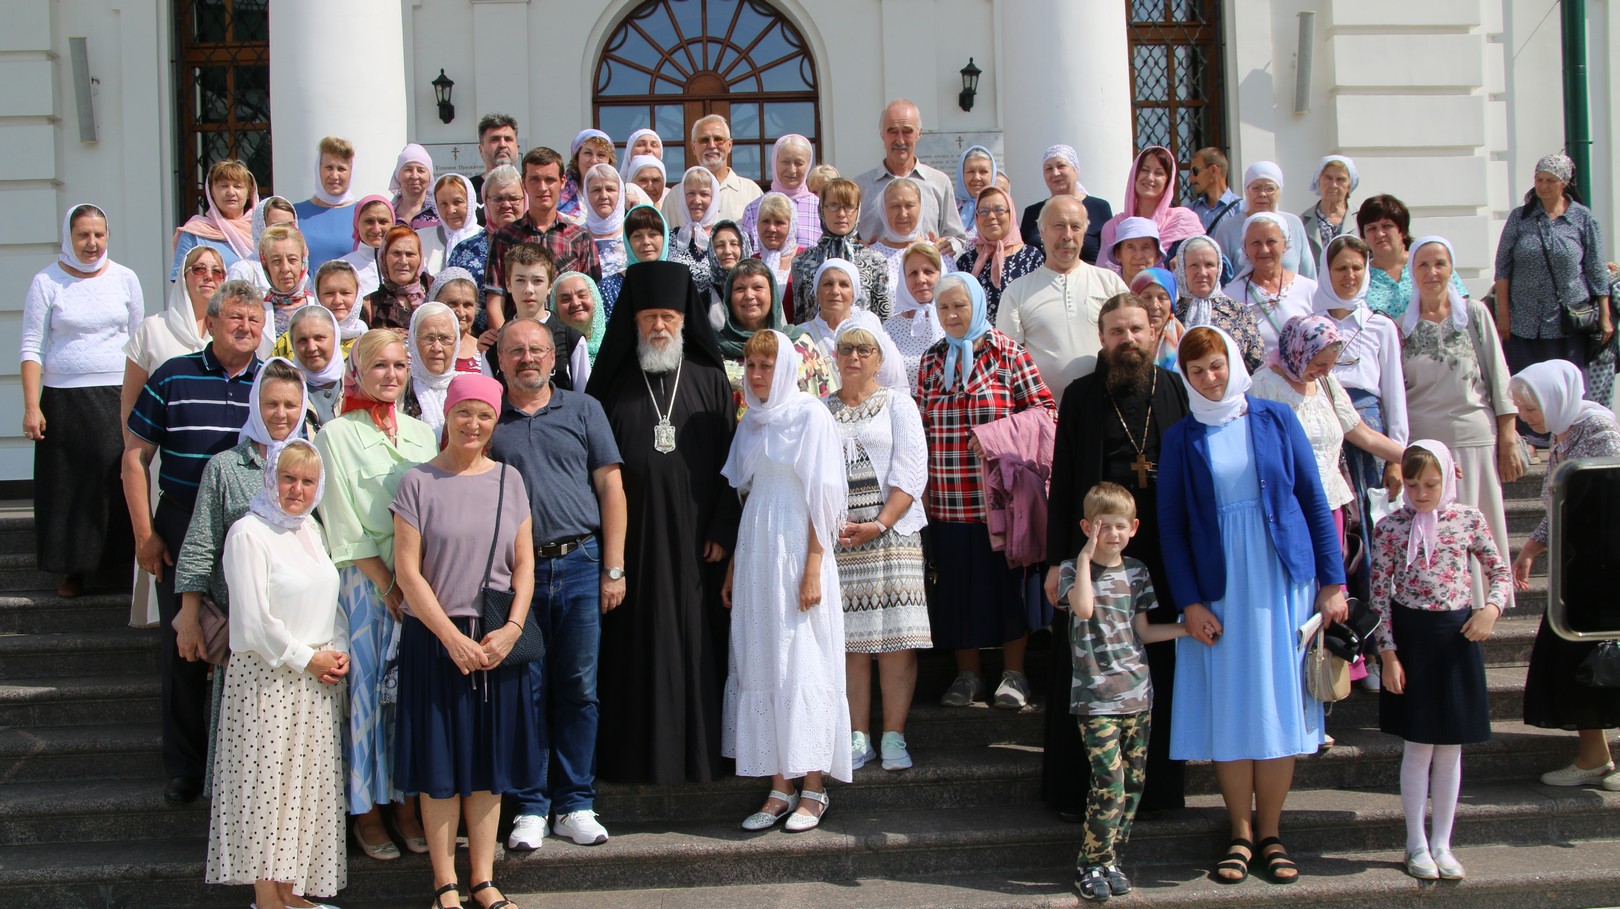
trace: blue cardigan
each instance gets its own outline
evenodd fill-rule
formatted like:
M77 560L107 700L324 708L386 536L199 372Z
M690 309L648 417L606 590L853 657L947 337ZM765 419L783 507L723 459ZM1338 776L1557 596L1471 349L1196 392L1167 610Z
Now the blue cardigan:
M1313 578L1321 585L1345 583L1341 548L1310 444L1298 419L1287 405L1250 396L1247 422L1270 539L1291 580L1300 584ZM1158 502L1161 544L1171 593L1180 610L1195 602L1206 605L1223 598L1225 591L1225 558L1218 520L1205 426L1189 416L1167 429L1161 443Z

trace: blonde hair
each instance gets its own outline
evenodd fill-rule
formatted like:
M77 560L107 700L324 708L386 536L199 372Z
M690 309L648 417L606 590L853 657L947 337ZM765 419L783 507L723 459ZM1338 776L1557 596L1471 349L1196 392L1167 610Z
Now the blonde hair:
M944 262L936 246L930 242L919 242L913 244L903 252L901 265L903 274L907 262L914 256L921 256L930 262L936 270L944 272Z
M713 175L706 170L693 169L687 172L681 181L683 186L687 188L712 188Z
M877 338L872 332L865 328L859 327L853 327L838 333L837 340L839 345L846 343L871 346L876 349L878 362L882 360L882 347Z
M759 207L757 220L762 221L768 219L792 222L794 214L794 203L784 195L778 194L771 194L762 199Z
M350 353L349 362L358 379L389 345L398 344L405 350L405 341L398 333L390 329L377 328L368 330L356 340Z
M1102 482L1092 487L1087 493L1083 502L1083 516L1089 522L1105 516L1122 516L1132 520L1137 519L1137 508L1135 500L1130 492L1118 484L1111 482Z
M308 251L307 242L301 232L291 225L287 224L278 224L266 228L261 235L257 247L257 251L261 261L265 258L269 249L275 242L287 240L296 240L303 255L307 259Z
M826 183L841 176L837 168L829 163L821 163L812 168L806 177L805 187L819 194L818 186L824 189Z
M775 357L777 353L777 342L773 333L769 331L756 331L745 343L743 349L743 356L745 360L750 357L768 356Z
M353 145L345 139L335 136L325 136L318 144L318 153L322 155L331 155L347 162L352 162L355 152Z
M316 476L319 477L322 467L322 461L319 451L312 443L302 439L294 439L279 454L275 468L277 474L284 470L297 470L313 466Z

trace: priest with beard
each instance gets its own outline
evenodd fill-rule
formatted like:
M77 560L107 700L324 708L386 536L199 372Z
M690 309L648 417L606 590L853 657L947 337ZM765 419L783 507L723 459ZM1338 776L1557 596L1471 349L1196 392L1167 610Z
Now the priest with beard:
M1096 371L1073 380L1061 399L1053 457L1047 532L1049 568L1045 583L1046 597L1055 604L1060 562L1075 558L1087 541L1080 524L1085 496L1096 483L1111 480L1135 496L1140 528L1123 553L1147 565L1160 604L1148 616L1153 623L1176 623L1179 614L1170 594L1160 547L1157 516L1157 468L1162 433L1189 413L1186 389L1178 376L1153 363L1159 339L1151 328L1145 301L1133 294L1119 294L1104 302L1098 319L1101 349ZM1042 785L1042 797L1067 820L1083 821L1091 771L1074 715L1069 712L1072 669L1068 612L1054 619L1049 675ZM1147 646L1154 695L1145 788L1139 810L1166 810L1184 807L1183 763L1168 759L1175 650L1173 640Z
M628 517L625 545L626 598L602 619L598 684L599 707L598 774L613 782L666 784L709 781L725 774L720 748L723 685L726 673L728 628L719 595L725 557L734 548L740 502L721 474L735 426L735 409L716 338L687 267L678 263L651 261L629 267L586 390L601 402L620 451Z

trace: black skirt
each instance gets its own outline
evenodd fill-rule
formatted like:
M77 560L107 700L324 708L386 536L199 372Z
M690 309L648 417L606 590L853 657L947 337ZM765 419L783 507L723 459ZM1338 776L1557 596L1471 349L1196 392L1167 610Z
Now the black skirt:
M45 438L34 445L35 512L38 566L44 571L63 574L92 572L133 558L133 538L120 477L123 442L120 420L120 389L117 385L59 389L47 386L41 389L41 409L46 421Z
M1490 713L1481 645L1466 639L1460 631L1473 611L1467 609L1442 611L1414 609L1391 603L1391 630L1405 675L1405 693L1396 696L1386 688L1380 694L1380 730L1412 742L1440 745L1472 744L1488 741L1491 736Z
M935 522L923 529L924 553L928 568L925 584L934 648L950 650L997 647L1051 623L1054 611L1045 602L1041 587L1042 573L1034 568L1010 568L1003 554L992 549L987 524L960 522Z
M406 615L400 641L395 787L409 795L423 794L440 799L482 792L498 794L542 785L543 754L528 665L508 666L462 675L437 637L420 620ZM452 618L458 628L476 641L480 638L472 619Z
M1543 618L1531 654L1524 697L1524 722L1534 727L1565 730L1604 729L1620 726L1620 689L1596 688L1581 684L1575 677L1576 670L1597 646L1595 642L1569 642L1557 636Z

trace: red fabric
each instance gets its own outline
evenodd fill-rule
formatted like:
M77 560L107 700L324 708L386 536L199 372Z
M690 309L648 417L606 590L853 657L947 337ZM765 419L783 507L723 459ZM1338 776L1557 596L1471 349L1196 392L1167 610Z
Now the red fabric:
M1046 556L1047 499L1053 454L1055 427L1050 411L1026 410L996 421L976 427L973 431L984 455L982 467L988 525L993 550L1004 551L1009 567L1018 568L1040 563Z

